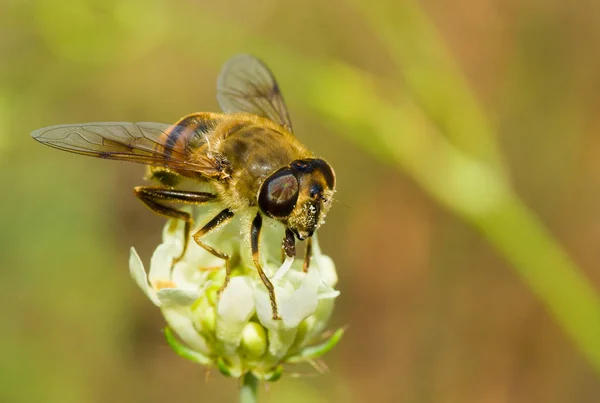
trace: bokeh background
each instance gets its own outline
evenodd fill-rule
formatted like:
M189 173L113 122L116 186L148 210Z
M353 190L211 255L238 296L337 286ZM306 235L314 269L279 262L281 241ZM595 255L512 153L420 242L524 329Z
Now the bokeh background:
M0 182L0 402L236 402L237 382L215 373L206 383L203 369L180 358L167 347L162 334L163 318L130 279L127 266L129 247L135 245L146 262L159 239L163 220L153 215L134 198L131 189L142 182L143 167L84 158L43 147L28 137L31 130L48 125L94 121L156 121L170 123L192 111L216 111L215 82L221 63L236 52L250 52L264 59L276 73L289 106L297 135L319 155L327 158L338 172L338 200L320 234L322 247L337 263L342 293L331 326L349 325L345 338L326 358L331 373L318 375L309 367L295 370L307 376L285 378L261 391L261 402L597 402L600 397L600 306L598 302L600 223L600 3L593 1L566 2L558 0L411 1L309 0L303 2L156 0L0 0Z

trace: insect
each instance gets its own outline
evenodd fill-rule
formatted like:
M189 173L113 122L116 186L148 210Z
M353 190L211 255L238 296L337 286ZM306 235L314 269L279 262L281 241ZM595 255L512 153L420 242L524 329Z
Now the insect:
M231 220L236 214L249 211L253 216L249 236L252 258L261 279L268 291L274 320L279 318L273 285L262 269L259 258L259 241L263 220L276 220L285 226L282 248L285 255L292 258L296 255L295 239L306 240L304 271L308 269L311 257L311 238L322 223L331 206L335 185L335 172L325 160L317 158L302 145L293 134L291 121L277 82L268 67L261 61L249 55L242 54L233 57L224 64L217 81L217 100L224 113L199 112L185 116L173 125L154 123L92 123L53 126L33 131L30 136L41 143L61 150L99 158L135 162L149 165L150 178L157 180L159 185L134 187L134 194L149 208L160 215L185 221L185 246L193 224L190 214L172 206L170 202L199 205L214 202L220 202L225 208L192 235L196 243L212 254L225 260L226 277L220 291L224 290L230 279L230 256L206 244L201 238ZM213 192L197 192L178 189L177 185L184 178L211 183Z

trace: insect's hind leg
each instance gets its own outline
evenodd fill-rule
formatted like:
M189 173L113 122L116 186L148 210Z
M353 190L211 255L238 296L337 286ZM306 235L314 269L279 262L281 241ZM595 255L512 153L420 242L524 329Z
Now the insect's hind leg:
M218 291L219 296L229 283L231 273L230 260L230 256L223 252L217 250L200 239L219 226L230 220L235 215L229 208L223 210L214 217L193 235L193 238L196 243L210 253L217 257L225 260L226 272L225 281Z
M185 224L184 231L184 245L181 254L175 261L175 263L183 257L187 249L190 231L193 221L189 213L177 209L173 207L162 204L161 201L168 202L176 202L185 204L198 205L209 203L216 199L216 195L205 192L197 192L176 190L151 186L138 186L134 188L134 194L149 208L156 213L169 218L174 218L184 220Z

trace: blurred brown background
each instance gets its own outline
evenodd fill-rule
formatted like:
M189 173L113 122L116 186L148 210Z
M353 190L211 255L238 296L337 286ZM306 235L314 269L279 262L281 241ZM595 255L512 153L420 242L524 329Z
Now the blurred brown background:
M255 53L272 43L302 57L337 59L402 88L386 50L353 4L342 0L289 3L276 1L104 0L1 0L0 5L0 179L2 186L0 225L0 361L0 402L158 402L237 401L236 381L216 374L205 384L204 369L177 357L166 345L161 331L165 321L130 278L127 266L129 247L135 245L146 262L159 239L162 222L135 199L130 189L141 182L143 167L84 158L44 148L28 136L33 129L56 124L92 121L156 121L169 123L192 111L216 111L215 82L220 64L229 56L217 54L222 43L236 50ZM411 177L370 155L289 94L287 98L298 137L335 167L338 177L338 200L319 235L323 249L337 264L342 292L331 327L349 324L345 338L325 359L332 372L321 376L287 377L261 392L261 402L597 402L600 398L598 375L510 265L465 221L436 204ZM517 192L597 287L600 282L598 244L600 240L600 139L598 135L600 96L600 2L490 0L445 2L419 2L460 67L498 136ZM303 77L295 63L270 63L277 76ZM238 40L232 26L263 40L256 48L246 38ZM305 85L280 79L281 88ZM296 371L315 375L310 366ZM209 30L201 21L214 21Z

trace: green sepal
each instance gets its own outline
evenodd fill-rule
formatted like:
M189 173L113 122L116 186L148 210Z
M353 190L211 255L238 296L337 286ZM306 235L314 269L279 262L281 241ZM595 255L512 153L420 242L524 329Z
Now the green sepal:
M279 365L270 373L264 376L263 379L264 381L273 382L274 382L281 378L281 377L283 373L283 366Z
M164 331L167 342L174 351L180 356L187 359L202 365L208 366L213 364L213 360L206 356L198 352L191 349L185 345L180 342L175 336L169 327L165 327Z
M232 377L233 376L228 366L225 361L222 357L219 357L217 360L217 367L222 374L228 377Z
M285 361L289 363L296 363L314 359L321 357L337 345L343 335L345 331L345 328L340 328L332 334L327 340L320 344L307 347L303 349L297 354L286 359Z

